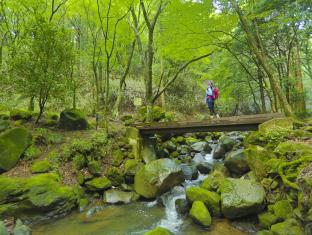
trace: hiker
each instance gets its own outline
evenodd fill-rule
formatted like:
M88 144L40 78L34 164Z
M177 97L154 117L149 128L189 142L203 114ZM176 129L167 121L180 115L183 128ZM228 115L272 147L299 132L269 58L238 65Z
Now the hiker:
M212 119L215 115L218 119L219 117L219 115L215 112L215 108L214 105L215 101L218 97L218 95L219 91L217 87L213 86L213 82L209 80L208 85L206 92L206 102L208 106L210 112L210 116Z

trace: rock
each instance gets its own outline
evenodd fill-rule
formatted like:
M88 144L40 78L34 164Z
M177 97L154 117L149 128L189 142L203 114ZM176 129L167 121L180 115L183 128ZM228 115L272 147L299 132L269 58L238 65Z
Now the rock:
M184 137L183 136L179 136L175 138L175 142L179 144L185 144L186 141Z
M224 147L219 143L219 145L218 143L213 153L213 158L216 159L221 159L225 157L226 151Z
M103 198L106 203L112 204L123 203L125 204L138 200L139 196L139 195L134 192L124 192L119 190L111 189L113 190L108 190L104 192L104 194Z
M106 177L103 177L99 178L95 178L85 183L86 186L88 190L98 192L104 191L106 189L110 188L112 186L112 182Z
M143 163L138 161L134 159L128 159L130 160L126 160L124 169L125 175L132 176L133 176L139 171L142 166L144 166L144 164Z
M290 118L275 118L259 125L259 132L267 134L266 133L274 132L275 130L284 129L293 129L293 120Z
M190 148L191 148L191 151L198 152L198 153L201 152L209 153L213 150L212 149L208 143L206 142L198 142L193 144L192 144Z
M7 229L5 225L1 220L0 222L0 235L9 235Z
M32 115L31 112L23 110L19 110L15 109L10 112L10 118L15 121L20 120L26 121L30 121L32 119Z
M61 112L60 117L59 124L60 128L67 130L86 130L88 127L88 123L86 119L84 114L80 111L76 109L65 109L65 110Z
M216 177L211 175L208 175L203 181L200 186L200 187L205 189L209 191L217 191L217 188L218 190L220 184L223 179L223 178Z
M17 217L31 222L34 221L38 222L41 220L51 219L68 213L77 206L77 195L73 188L61 185L59 177L55 174L50 173L48 174L39 174L29 178L14 178L0 177L0 217Z
M191 208L190 213L191 218L197 223L205 227L209 227L211 224L211 217L209 212L205 205L202 201L194 201Z
M205 158L204 157L201 153L197 153L197 155L196 153L192 161L196 164L198 164L202 162L205 162Z
M275 215L269 212L265 212L258 214L258 219L259 223L262 228L270 229L271 225L272 225L278 222L278 217Z
M224 164L230 172L232 174L239 177L249 171L249 167L246 159L244 154L244 150L242 149L238 149L240 150L233 151L228 154L225 159Z
M163 147L171 152L172 152L176 151L177 147L175 143L173 141L169 140L165 142L164 141Z
M180 164L180 166L183 172L184 176L186 180L193 180L197 179L199 174L198 175L198 171L196 167L197 166L186 164Z
M117 150L113 152L112 161L112 165L117 167L120 166L123 161L123 160L125 157L122 151L121 150Z
M147 164L140 169L135 176L135 180L134 185L135 191L140 195L146 198L154 198L168 191L175 186L178 185L184 181L184 177L182 169L176 164L173 160L164 158L164 159L155 160Z
M42 160L40 161L35 162L32 164L31 171L33 173L46 173L50 171L51 171L52 168L50 163L46 160Z
M259 181L266 177L271 167L267 164L269 160L274 159L275 159L274 153L262 147L258 146L249 146L244 152L249 168L254 172L256 176Z
M202 174L208 174L211 170L213 166L211 166L213 165L207 162L200 162L202 163L198 163L196 167L197 167L198 171Z
M96 176L100 176L102 171L101 162L97 161L90 161L88 164L88 170L92 175Z
M277 217L279 219L285 220L292 217L293 211L293 209L291 203L287 200L282 200L277 202L273 205L273 209L274 213Z
M228 170L224 165L220 163L217 163L213 165L210 175L213 175L211 176L222 178L231 176L230 175L230 174Z
M0 120L9 120L10 118L9 112L0 112Z
M156 227L156 228L145 233L143 234L146 235L173 235L173 233L172 233L168 230L164 228L160 227Z
M31 142L31 134L24 128L19 127L17 128L13 128L6 131L0 134L0 173L3 172L7 171L11 169L16 165L20 158L23 153L30 144Z
M80 170L86 166L87 164L86 158L85 158L83 154L77 153L79 154L77 154L73 157L73 161L72 162L74 166L74 167L76 170Z
M27 226L23 224L21 220L18 219L15 226L13 230L13 235L30 235L32 234L32 230Z
M257 213L262 210L265 197L265 192L262 186L251 182L251 181L243 179L234 179L228 178L223 180L220 186L221 198L221 202L222 212L225 217L230 219L243 217L244 216Z
M189 200L183 199L177 199L175 202L175 207L178 213L182 215L186 214L190 210L191 204L187 201Z
M215 149L213 153L213 158L216 159L220 159L224 158L226 153L230 151L231 151L235 144L236 143L235 140L226 135L224 135L220 137L219 142Z
M274 235L303 235L305 234L303 230L299 225L297 221L293 219L290 219L283 222L275 224L271 226L271 231L272 231Z
M108 169L106 175L109 180L111 181L113 186L118 186L124 183L125 181L124 177L121 170L119 168L115 167L111 167L109 168Z
M198 187L194 186L186 189L186 198L192 202L197 201L202 201L209 209L213 216L217 217L221 216L220 203L220 196L216 192L212 192L205 189Z
M290 158L294 159L298 157L302 157L310 155L311 157L312 155L312 148L311 144L309 144L301 142L289 141L285 141L287 142L282 142L278 144L278 146L274 149L274 153L278 156L282 158Z

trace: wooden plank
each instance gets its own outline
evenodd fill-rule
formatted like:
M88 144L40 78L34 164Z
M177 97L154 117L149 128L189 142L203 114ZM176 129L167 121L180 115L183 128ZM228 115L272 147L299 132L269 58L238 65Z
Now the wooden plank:
M273 118L282 117L284 116L280 114L261 114L259 115L252 115L229 117L225 117L223 118L204 121L178 122L159 123L155 123L135 124L134 127L138 128L141 134L144 135L170 133L185 133L198 132L221 131L238 131L257 130L258 125Z

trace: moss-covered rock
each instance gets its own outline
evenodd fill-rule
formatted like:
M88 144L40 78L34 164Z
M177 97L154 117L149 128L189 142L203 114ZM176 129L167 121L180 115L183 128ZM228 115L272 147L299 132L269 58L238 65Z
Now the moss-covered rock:
M95 178L91 180L86 182L85 184L86 188L90 191L100 192L105 190L106 189L110 188L112 186L112 182L106 177L103 177L99 178Z
M119 168L115 167L110 167L107 171L106 175L109 180L111 181L113 186L118 186L124 183L125 181L122 171Z
M69 212L77 205L77 194L73 188L61 185L59 181L59 177L55 174L48 173L50 174L40 174L27 179L19 178L14 178L0 177L0 188L5 190L0 190L0 217L4 217L11 216L16 217L30 221L35 220L37 221L42 219L53 218Z
M164 110L161 107L157 106L153 106L150 111L150 121L157 122L161 121L161 120L166 118L166 114ZM142 106L144 107L139 108L138 113L139 114L138 119L145 122L146 120L147 122L147 106Z
M121 150L117 150L113 152L112 161L112 165L117 167L120 166L123 161L123 160L125 157L122 151Z
M227 155L225 159L224 164L231 173L233 175L237 176L241 176L247 172L249 171L249 167L243 149L239 149L231 152Z
M138 161L134 159L128 159L130 160L126 160L124 169L125 175L132 176L134 176L140 169L144 164L143 163Z
M112 190L108 190L104 192L104 194L103 198L104 202L111 204L117 204L122 203L127 204L131 202L135 201L139 199L139 195L134 192L124 192L119 190L113 189Z
M52 167L50 163L46 160L42 160L40 161L34 162L32 165L31 169L32 173L46 173L50 171L51 171Z
M222 182L223 178L212 176L214 175L208 175L203 181L200 186L201 187L209 191L217 191L221 182Z
M209 212L205 205L202 201L194 201L191 208L190 213L191 218L197 223L205 227L209 227L211 224L211 217Z
M135 176L135 180L134 185L135 191L140 195L146 198L154 198L168 191L175 186L178 185L184 181L184 175L182 170L173 160L164 158L164 159L155 160L147 164L140 169Z
M303 230L296 220L292 219L290 219L283 222L275 224L271 226L271 231L272 231L274 235L305 235L304 231Z
M160 227L156 227L156 228L145 233L143 234L146 235L173 235L173 233L172 233L168 230L164 228Z
M250 146L244 151L249 168L254 172L258 180L260 181L265 177L266 177L268 173L270 170L271 165L267 163L269 162L268 161L275 158L274 153L262 147L258 146Z
M99 161L93 161L95 160L88 162L88 170L92 175L96 176L100 176L102 171L101 162Z
M73 158L73 165L76 170L80 170L84 167L85 167L87 163L86 158L81 154L80 153L76 154Z
M195 186L187 188L186 193L186 198L192 202L196 201L200 201L204 203L209 209L213 216L217 217L221 216L220 203L220 197L218 193L209 191L205 189L198 187Z
M32 230L29 227L22 223L22 222L19 218L16 222L15 226L13 230L13 235L30 235L32 234Z
M224 180L220 183L221 200L221 204L222 212L224 216L231 219L233 218L237 218L252 214L255 214L262 210L265 197L265 192L262 186L254 183L252 181L243 179L234 179L228 178Z
M32 113L28 111L24 110L21 110L15 109L10 112L10 118L15 121L19 120L26 121L30 121L32 118Z
M274 235L272 231L268 230L262 230L258 232L257 231L256 235Z
M278 217L272 213L270 212L265 212L258 214L258 220L261 227L268 229L270 229L271 225L272 225L278 222Z
M301 142L296 141L288 141L280 143L275 149L274 152L279 157L281 157L289 159L295 159L299 157L308 156L308 155L312 156L312 146L309 144Z
M283 129L287 129L292 130L293 128L293 119L291 118L275 118L259 125L259 132L266 134L269 133L273 132L277 130Z
M293 208L290 202L291 201L286 200L283 200L276 202L273 207L274 214L280 219L285 220L292 217L293 212Z
M221 178L229 177L230 176L230 172L229 171L223 164L219 163L215 163L212 168L210 175L214 177Z
M11 126L9 121L8 120L4 120L0 119L0 133L10 128L10 126Z
M24 128L12 128L0 134L0 173L11 169L16 165L26 148L30 145L31 141L31 134Z
M85 116L80 110L74 109L65 109L65 110L61 112L60 117L59 124L60 128L68 130L84 130L88 128L88 123Z

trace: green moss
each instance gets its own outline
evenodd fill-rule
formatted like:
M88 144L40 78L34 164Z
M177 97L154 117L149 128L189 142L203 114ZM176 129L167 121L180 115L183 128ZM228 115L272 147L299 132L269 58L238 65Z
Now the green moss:
M85 183L86 186L88 190L93 191L104 191L106 189L110 188L112 186L112 182L106 177L103 177L99 178L95 178Z
M0 117L0 132L2 132L10 128L10 122L7 120L2 120Z
M280 219L287 220L285 219L291 218L293 213L293 209L291 203L287 200L281 200L274 204L273 209L275 215Z
M301 142L287 141L281 143L275 148L274 152L280 157L286 158L289 159L291 158L292 160L297 158L300 157L309 155L312 156L312 146L308 144Z
M73 164L75 168L75 169L80 170L84 167L86 166L86 161L85 157L81 154L77 154L73 159Z
M217 217L221 215L220 204L220 198L219 194L207 190L202 188L193 186L194 187L191 187L187 188L186 193L187 199L191 201L192 202L196 201L200 201L204 203L208 207L210 212L215 216Z
M3 171L7 171L14 167L16 165L26 148L30 145L31 141L31 136L29 132L24 128L14 128L6 131L0 134L0 174L2 170Z
M274 235L272 231L266 230L262 230L258 232L257 231L256 235Z
M272 231L274 235L303 235L305 234L303 230L300 226L297 221L293 219L290 219L283 222L272 225L271 230Z
M264 212L259 214L258 213L258 218L260 226L267 229L270 229L271 225L276 224L274 223L278 222L278 217L275 215L269 212Z
M211 225L211 217L209 212L205 205L202 201L194 201L192 205L192 207L190 211L190 215L193 220L203 226L207 227Z
M170 154L170 158L176 158L180 156L178 155L180 155L178 151L175 151Z
M37 147L34 145L32 145L28 148L27 148L23 155L23 159L27 160L31 160L39 158L41 154L41 150Z
M59 124L60 128L61 128L69 130L83 130L87 129L88 125L88 123L85 116L80 110L74 109L67 109L62 112L61 111Z
M130 159L125 162L125 166L124 171L126 175L134 176L143 165L143 163L133 159Z
M91 174L95 176L100 176L101 174L102 169L101 164L101 162L97 161L90 161L88 164L88 169Z
M113 152L112 163L112 165L117 167L120 166L123 161L124 157L125 157L122 151L121 150L117 150Z
M27 121L31 120L32 116L32 113L28 111L25 110L21 110L15 109L11 111L10 114L11 119L17 121L15 120L20 120Z
M0 235L8 235L9 234L5 225L4 222L0 221Z
M0 189L1 187L0 194L0 204L3 204L9 202L15 198L16 197L22 194L24 191L22 187L23 185L23 181L21 180L19 181L15 179L6 177L1 177L0 175Z
M211 175L208 175L203 181L200 186L201 187L207 190L212 191L217 191L218 188L222 180L222 178L215 177Z
M33 164L31 168L32 173L45 173L49 172L52 168L50 163L48 161L44 160L41 161L40 161L33 163Z
M107 171L106 175L110 181L111 181L113 186L118 186L124 183L124 178L122 173L120 169L116 167L110 167Z
M156 228L145 233L143 234L146 235L173 235L173 233L172 233L168 230L164 228L160 227L156 227Z

